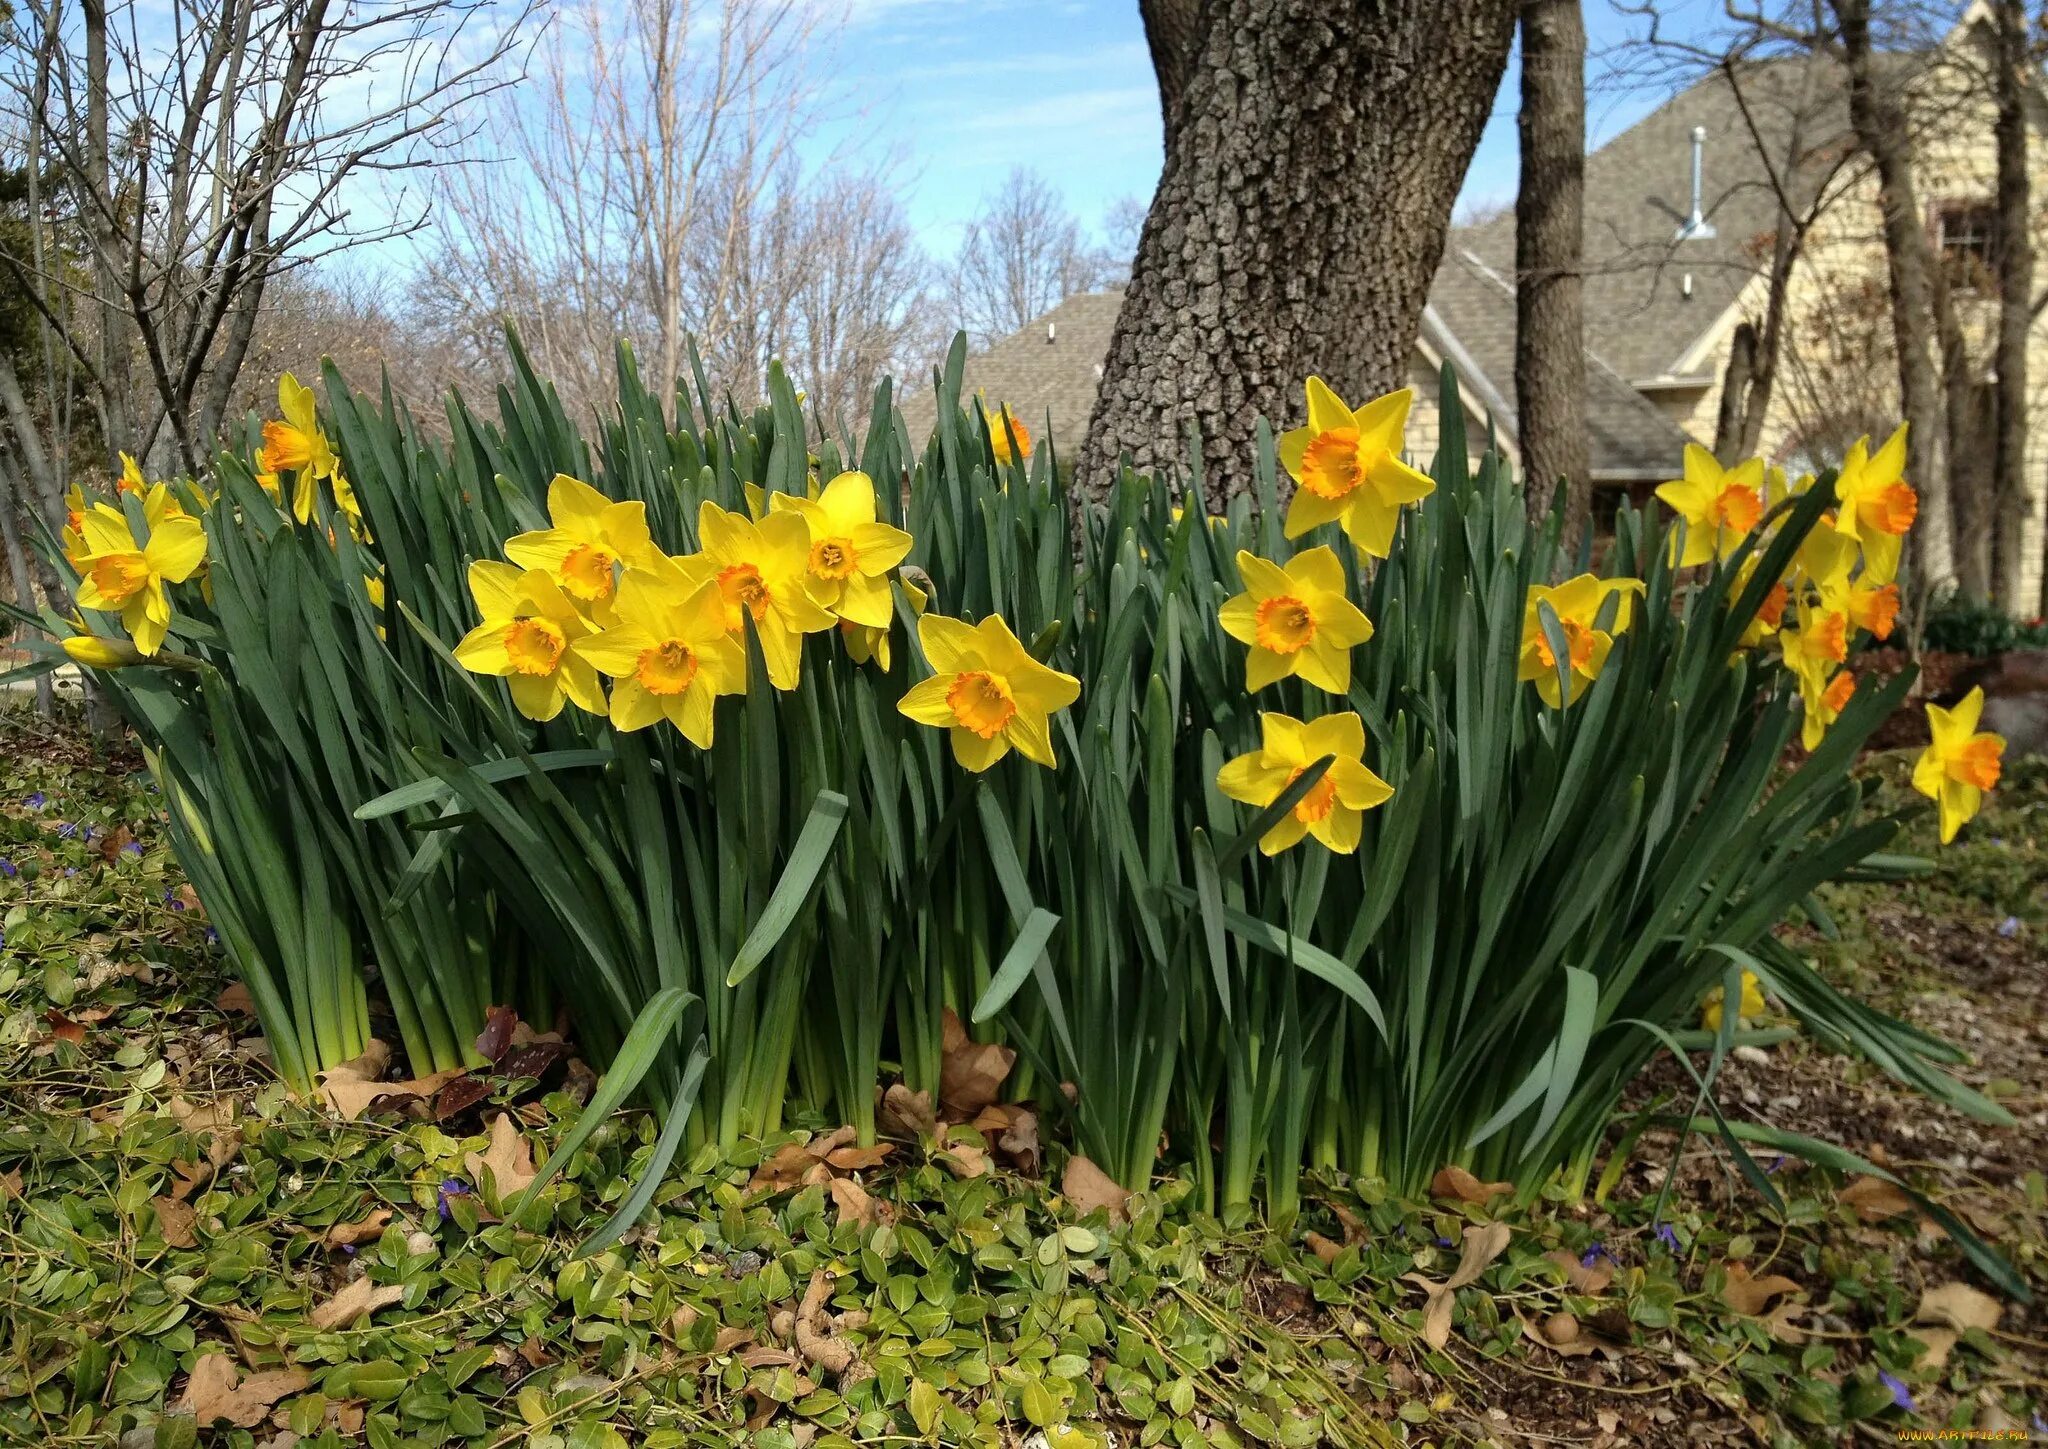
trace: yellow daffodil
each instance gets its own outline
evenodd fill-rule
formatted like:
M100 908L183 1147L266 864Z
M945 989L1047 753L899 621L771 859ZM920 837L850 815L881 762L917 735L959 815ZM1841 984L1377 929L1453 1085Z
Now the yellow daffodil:
M1984 792L1994 787L2000 777L2005 740L1995 733L1977 731L1985 699L1981 687L1972 689L1952 710L1929 703L1926 708L1931 741L1915 763L1912 778L1914 789L1938 802L1941 843L1951 843L1961 826L1980 810Z
M67 655L77 663L94 668L109 669L127 666L140 662L143 656L133 644L88 633L79 633L64 638L60 642Z
M955 760L972 773L987 770L1014 747L1024 757L1047 768L1055 765L1049 716L1073 704L1081 692L1078 680L1034 660L1001 617L992 615L979 624L928 614L919 620L919 640L934 674L911 688L899 702L899 712L916 722L949 730Z
M1780 629L1779 642L1785 665L1798 677L1803 694L1809 699L1818 698L1824 691L1834 669L1846 661L1848 620L1845 613L1803 600L1796 608L1796 627Z
M1276 681L1294 675L1323 690L1340 695L1348 691L1351 671L1350 649L1371 639L1372 627L1364 613L1347 599L1344 568L1331 547L1312 548L1281 565L1241 550L1236 561L1247 591L1228 600L1219 611L1224 632L1250 646L1246 666L1246 686L1253 693Z
M575 647L579 654L615 680L610 718L617 728L632 732L665 717L695 746L708 749L713 742L715 697L745 692L746 659L742 641L727 629L725 602L715 581L693 579L669 560L630 572L621 583L612 626Z
M703 500L697 525L702 552L674 561L693 582L716 581L723 601L727 631L742 640L748 617L752 617L771 685L779 690L795 690L800 674L802 635L833 627L835 617L810 598L806 565L810 550L807 524L796 513L773 510L758 523Z
M1602 580L1586 573L1554 586L1532 585L1527 596L1520 649L1518 679L1535 682L1540 696L1553 707L1577 701L1603 669L1615 637L1625 632L1631 624L1634 597L1645 588L1639 579ZM1570 699L1562 695L1556 657L1543 626L1540 607L1547 603L1556 615L1569 650ZM1602 626L1600 617L1609 598L1616 602L1611 622Z
M1800 676L1802 707L1802 746L1810 752L1818 747L1828 728L1832 726L1855 693L1856 681L1854 674L1847 669L1840 669L1822 684L1817 676Z
M998 463L1007 466L1016 458L1028 458L1032 452L1033 442L1030 431L1005 402L988 419L992 452Z
M1865 580L1875 587L1895 580L1904 536L1917 518L1918 495L1902 477L1907 459L1907 427L1903 424L1872 454L1867 438L1860 438L1851 447L1835 483L1840 509L1834 525L1839 532L1858 541L1863 551Z
M793 512L804 520L810 542L805 563L807 591L815 602L836 614L842 622L885 629L892 611L888 574L907 556L913 541L908 533L877 520L877 501L871 480L861 472L843 472L825 486L815 501L778 493L771 498L771 512Z
M1781 579L1767 591L1755 614L1746 626L1739 642L1740 647L1755 647L1765 638L1776 633L1782 622L1784 612L1790 601L1791 589L1787 581ZM1743 563L1734 586L1730 589L1727 598L1731 609L1738 603L1761 561L1761 554L1753 552Z
M1391 799L1393 788L1362 763L1366 735L1359 715L1348 711L1304 723L1280 713L1261 714L1262 747L1227 761L1218 772L1217 787L1229 798L1258 807L1270 805L1311 766L1327 755L1334 757L1328 769L1284 817L1264 834L1258 844L1262 853L1272 857L1310 835L1331 851L1342 854L1356 852L1362 833L1362 813Z
M1760 1017L1767 1011L1767 1004L1762 994L1759 980L1754 973L1744 969L1741 976L1741 985L1737 1016L1738 1024ZM1702 1006L1702 1026L1706 1031L1719 1032L1723 1016L1723 988L1717 985L1707 993Z
M506 556L520 567L546 571L569 597L603 621L617 587L617 567L641 567L654 555L643 501L616 502L585 482L558 473L549 484L548 506L552 528L518 534L505 543Z
M469 566L468 583L482 620L454 649L456 659L474 673L506 677L516 709L527 718L544 722L558 716L566 699L594 716L608 712L602 687L590 663L572 647L590 635L590 626L548 572L494 560L477 560Z
M75 561L82 575L74 597L81 608L118 613L141 655L155 655L163 643L172 612L164 585L188 580L205 561L206 539L201 523L180 513L173 514L167 488L152 490L144 505L148 541L138 544L123 513L106 504L95 504L80 517L81 550Z
M287 372L280 377L278 397L282 420L267 420L263 426L263 445L256 460L259 472L274 475L287 469L296 473L292 507L294 517L303 525L313 517L316 480L333 476L337 463L330 444L319 426L314 394Z
M1659 485L1655 495L1686 520L1682 550L1676 533L1672 539L1672 560L1674 567L1692 567L1728 557L1762 516L1765 469L1762 459L1752 458L1725 470L1711 452L1691 442L1684 449L1684 478Z
M118 454L121 465L121 471L116 483L116 493L129 493L141 498L149 492L141 468L137 460L127 452L123 451Z
M1408 388L1376 398L1353 411L1317 376L1306 380L1308 424L1283 435L1278 444L1278 457L1298 486L1285 519L1285 536L1294 539L1325 523L1338 522L1361 551L1376 558L1388 557L1401 506L1421 500L1434 490L1434 481L1400 459L1412 394Z
M891 624L872 626L856 624L842 620L839 628L849 656L857 664L875 663L885 673L892 668ZM924 591L908 580L899 576L897 581L916 616L922 616L928 601Z
M66 522L61 534L61 544L64 555L76 571L84 571L79 560L84 551L82 520L88 505L81 486L74 482L65 493L66 511Z

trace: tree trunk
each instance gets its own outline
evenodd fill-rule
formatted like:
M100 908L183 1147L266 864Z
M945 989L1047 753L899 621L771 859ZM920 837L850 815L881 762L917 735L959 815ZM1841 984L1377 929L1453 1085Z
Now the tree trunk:
M1737 326L1731 338L1729 356L1724 370L1712 451L1726 465L1741 457L1740 447L1748 416L1747 398L1754 379L1758 337L1757 330L1745 320Z
M1585 138L1585 28L1579 0L1522 0L1521 17L1520 183L1516 205L1516 310L1515 389L1527 508L1532 522L1549 514L1560 479L1567 490L1563 537L1569 546L1582 536L1590 516L1590 463L1586 421L1587 388L1582 290Z
M1318 373L1353 404L1398 386L1407 369L1432 274L1440 258L1450 209L1497 89L1512 35L1516 0L1348 0L1209 0L1205 31L1114 333L1078 473L1090 488L1108 488L1123 456L1142 470L1182 461L1187 427L1199 426L1209 484L1218 496L1251 487L1256 417L1284 426L1300 418L1304 377Z
M2024 618L2040 612L2038 597L2022 598L2027 537L2037 513L2027 457L2028 417L2028 356L2034 264L2030 225L2030 189L2026 103L2032 69L2025 0L1997 0L1996 106L1999 319L1997 335L1993 488L1997 527L1994 599L2009 612Z
M1203 40L1203 0L1140 0L1141 15L1160 95L1165 151L1172 152L1178 133L1178 109Z
M1920 495L1920 515L1912 537L1917 586L1931 596L1955 582L1954 520L1948 474L1948 426L1942 367L1938 364L1933 295L1935 265L1914 187L1910 133L1897 98L1874 72L1867 0L1832 0L1843 45L1851 123L1878 176L1896 356L1903 412L1909 424L1910 476Z

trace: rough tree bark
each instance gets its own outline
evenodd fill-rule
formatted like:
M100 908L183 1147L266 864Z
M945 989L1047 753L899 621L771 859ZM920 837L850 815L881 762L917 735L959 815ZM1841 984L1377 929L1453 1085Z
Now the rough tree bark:
M1910 132L1899 99L1874 72L1868 0L1832 0L1847 70L1849 117L1860 147L1870 156L1879 182L1892 318L1903 411L1910 426L1911 479L1920 493L1920 517L1914 532L1916 583L1924 593L1940 592L1956 580L1954 518L1949 482L1947 402L1935 319L1935 266L1913 180Z
M1582 536L1590 515L1590 462L1586 423L1586 372L1583 309L1583 267L1586 33L1579 0L1524 0L1521 9L1522 64L1519 118L1520 182L1516 206L1516 402L1529 518L1541 521L1550 511L1560 479L1567 490L1563 537L1570 542Z
M1140 10L1160 95L1165 149L1171 153L1178 134L1178 110L1203 38L1203 0L1140 0Z
M1203 34L1114 334L1078 471L1089 487L1108 487L1123 454L1142 469L1180 461L1188 425L1201 429L1207 476L1220 493L1246 490L1251 482L1255 418L1263 414L1282 427L1299 418L1303 377L1315 372L1353 402L1400 385L1455 196L1494 97L1512 36L1517 0L1208 0Z
M2027 458L2028 412L2028 347L2032 308L2034 259L2031 235L2027 105L2031 61L2025 0L1998 0L1995 10L1997 51L1995 69L1998 241L1997 268L2000 302L1996 355L1994 494L1997 529L1994 596L2008 611L2024 617L2039 611L2040 600L2019 597L2026 564L2025 537L2033 509Z

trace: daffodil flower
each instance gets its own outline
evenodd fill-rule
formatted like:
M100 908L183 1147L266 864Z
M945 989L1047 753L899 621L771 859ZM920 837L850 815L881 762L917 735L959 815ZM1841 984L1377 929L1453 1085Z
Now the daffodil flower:
M546 571L578 605L604 621L617 585L617 566L640 567L652 557L653 550L642 501L615 502L589 484L560 473L549 483L548 506L552 528L518 534L505 543L506 556L521 567Z
M75 561L82 572L75 599L82 608L119 614L136 647L145 656L155 655L163 644L172 612L164 584L184 582L199 569L206 556L206 539L201 523L173 509L167 488L152 490L144 505L148 542L138 544L123 513L105 504L95 504L80 517L81 551Z
M263 426L263 445L256 458L259 472L273 475L288 469L295 473L292 514L303 525L313 517L316 480L331 477L338 466L330 444L319 425L314 394L287 372L280 377L278 398L282 420L267 420Z
M808 526L797 513L773 510L758 522L721 508L707 499L699 506L698 531L701 552L674 561L693 582L714 581L720 590L727 630L739 639L750 617L759 640L770 683L778 690L795 690L800 675L802 635L831 628L837 621L809 594L807 564L810 551Z
M1001 617L992 615L978 624L929 614L919 620L919 640L934 674L908 690L898 705L900 712L917 723L948 729L955 758L967 770L978 773L991 767L1014 747L1023 757L1048 768L1055 766L1049 715L1073 704L1080 694L1079 680L1034 660Z
M1860 542L1864 558L1864 578L1874 586L1895 580L1904 536L1917 518L1918 495L1902 477L1907 459L1907 426L1903 424L1872 454L1867 438L1860 438L1850 448L1835 484L1840 509L1834 527L1841 533Z
M495 560L477 560L469 566L468 583L482 620L456 647L453 655L469 671L506 678L516 708L527 718L542 722L555 718L568 700L592 715L607 714L604 692L591 664L571 647L591 634L590 625L548 573Z
M60 641L65 653L77 663L94 668L109 669L128 666L140 662L143 656L133 644L84 632L65 637Z
M1984 792L1994 787L2000 777L2005 740L1995 733L1977 731L1985 699L1980 686L1971 690L1952 710L1929 703L1926 708L1931 741L1915 763L1911 782L1918 792L1938 802L1941 843L1950 844L1961 827L1980 810Z
M696 581L668 560L631 571L621 583L612 626L575 646L577 653L615 680L610 711L613 725L632 732L666 717L693 745L707 750L713 743L715 698L745 692L746 656L741 642L727 628L725 603L715 581Z
M1294 539L1326 523L1337 522L1363 553L1380 558L1388 557L1401 507L1427 497L1436 486L1431 478L1400 459L1413 391L1405 389L1369 401L1354 412L1317 376L1306 382L1308 422L1279 439L1278 457L1298 486L1285 519L1285 536Z
M1588 573L1554 586L1533 585L1527 594L1520 650L1518 679L1535 683L1542 700L1554 707L1577 701L1603 669L1615 637L1625 632L1632 621L1633 598L1643 590L1643 582L1635 579L1602 580ZM1547 603L1556 615L1568 649L1570 683L1569 700L1561 693L1557 660L1541 618L1541 606ZM1609 598L1616 600L1612 622L1603 626L1599 618Z
M140 497L146 496L148 488L138 461L128 453L123 451L118 454L121 465L121 472L116 484L117 493L128 493Z
M842 620L839 626L849 657L857 664L875 663L886 674L892 667L891 624L872 626L856 624ZM915 615L922 617L928 602L925 592L908 580L899 576L897 581Z
M1350 649L1372 638L1372 626L1363 612L1346 597L1344 568L1331 547L1311 548L1282 565L1241 550L1235 558L1247 591L1228 600L1219 611L1222 628L1230 636L1250 646L1246 664L1246 686L1252 693L1294 674L1322 690L1341 695L1349 689L1351 670Z
M1791 590L1789 583L1782 578L1768 589L1755 614L1746 625L1739 642L1740 647L1753 648L1778 630L1790 600ZM1743 563L1734 586L1728 593L1728 605L1732 609L1746 590L1761 560L1761 554L1754 552Z
M1310 835L1335 854L1355 853L1362 835L1362 813L1391 799L1393 788L1364 765L1365 730L1356 712L1337 713L1306 723L1275 712L1261 714L1262 747L1227 761L1218 772L1217 787L1229 798L1258 807L1269 806L1310 767L1325 756L1333 757L1330 766L1287 814L1261 837L1258 848L1267 856L1277 855Z
M908 554L913 541L908 532L877 521L877 503L872 481L862 472L843 472L825 486L815 501L777 493L770 500L771 512L792 512L804 519L810 544L805 564L807 588L813 600L848 623L885 629L893 612L888 575Z
M1745 969L1741 974L1741 984L1737 1015L1738 1023L1761 1017L1767 1011L1767 1004L1762 994L1760 982L1755 974ZM1724 991L1722 987L1716 986L1707 993L1702 1005L1702 1026L1707 1031L1718 1032L1722 1024Z
M1692 567L1730 556L1762 516L1765 467L1761 459L1751 458L1730 469L1723 469L1712 453L1696 444L1688 443L1684 450L1684 479L1663 483L1654 492L1686 521L1682 550L1677 533L1672 536L1672 562L1675 567Z
M1810 752L1818 747L1825 735L1826 730L1833 725L1853 697L1856 687L1856 678L1849 669L1841 669L1824 681L1817 675L1800 675L1799 680L1802 703L1802 746Z
M1847 660L1847 614L1814 602L1800 601L1796 611L1796 627L1780 630L1779 642L1784 662L1800 681L1802 692L1808 699L1819 698L1835 668Z
M988 418L991 448L997 463L1007 466L1016 458L1028 458L1032 451L1033 441L1030 431L1005 402Z

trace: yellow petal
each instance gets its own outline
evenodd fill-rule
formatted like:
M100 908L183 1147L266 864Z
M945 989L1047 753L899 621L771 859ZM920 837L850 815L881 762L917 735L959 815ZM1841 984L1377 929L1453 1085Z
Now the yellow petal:
M973 731L963 728L953 728L950 732L952 746L956 759L961 766L971 772L978 773L985 771L1002 758L1011 748L1009 739L1001 732L986 741Z

